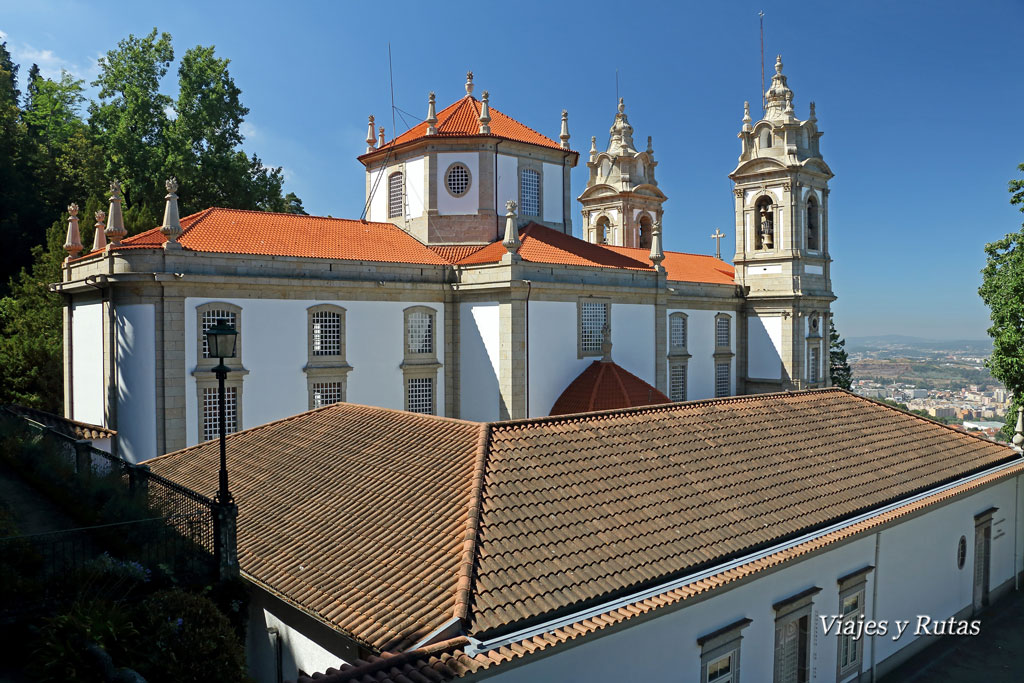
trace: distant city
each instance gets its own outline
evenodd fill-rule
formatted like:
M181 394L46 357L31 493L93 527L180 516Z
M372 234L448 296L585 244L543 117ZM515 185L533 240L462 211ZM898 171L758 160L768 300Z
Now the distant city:
M853 375L853 391L859 395L905 405L907 409L965 431L977 432L996 441L1011 405L1013 395L992 376L985 364L992 351L991 340L963 340L941 341L894 335L875 337L851 338L846 343Z

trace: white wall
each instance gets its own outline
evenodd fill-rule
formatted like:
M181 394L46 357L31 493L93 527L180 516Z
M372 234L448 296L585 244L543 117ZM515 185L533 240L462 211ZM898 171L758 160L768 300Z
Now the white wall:
M333 653L273 613L264 605L264 601L271 602L262 596L259 589L253 588L253 596L250 605L246 641L246 656L248 672L258 683L277 683L276 653L269 629L276 628L280 640L282 672L284 680L296 680L299 670L310 674L325 671L329 668L337 668L346 663L340 653Z
M159 455L156 451L155 316L153 304L125 304L117 307L116 323L117 339L117 423L119 455L132 462L140 462Z
M465 153L438 153L436 174L438 210L439 215L472 215L477 213L479 209L480 183L479 162L479 156L475 151ZM448 192L445 181L445 177L450 165L459 161L466 166L470 173L470 185L468 190L462 197L455 197Z
M511 156L499 154L497 164L497 210L499 215L504 216L506 203L509 200L519 201L518 188L518 158Z
M467 420L488 421L496 420L500 418L499 355L499 305L495 303L461 303L460 311L460 417Z
M103 353L103 304L99 301L91 303L72 303L72 383L73 419L98 425L105 426L104 400Z
M417 218L424 213L425 196L424 192L425 168L425 157L418 157L405 162L405 175L406 209L408 218Z
M187 298L185 302L186 415L187 445L194 445L198 439L198 411L195 378L192 374L197 362L197 306L217 300L241 306L241 365L250 372L243 380L242 428L248 428L308 410L308 394L306 376L302 369L307 364L307 308L327 302L346 308L346 360L353 368L347 376L347 398L349 402L399 409L404 409L404 376L400 366L404 356L404 308L420 305L431 307L437 312L435 323L435 343L439 362L444 363L444 313L442 304L422 302ZM438 370L435 402L439 412L444 412L444 367Z
M765 316L750 315L747 320L748 332L748 377L754 379L768 379L777 380L782 378L782 317L777 315Z
M367 214L368 220L372 221L385 222L388 220L387 213L387 174L393 169L389 167L370 172L368 171L370 178L370 183L367 190L368 196L372 197L369 203L369 208ZM376 182L376 188L373 186Z
M772 683L776 616L770 605L814 586L822 589L813 599L811 649L811 681L835 681L838 640L833 633L825 635L820 617L838 614L839 606L837 578L867 566L876 566L865 584L865 618L891 620L888 636L866 639L863 650L864 672L872 665L872 640L876 642L875 663L915 641L911 632L894 641L892 619L910 620L913 629L918 613L945 620L971 604L973 537L973 515L993 505L1001 507L996 519L1006 513L1006 535L992 542L991 584L993 588L1012 577L1013 511L1014 482L1010 480L880 532L880 554L876 563L874 534L849 542L682 609L664 610L662 615L584 642L517 668L510 668L492 679L501 683L536 681L570 681L673 680L697 683L700 675L700 649L695 639L746 617L754 621L742 631L740 650L740 679L745 683ZM964 569L956 569L956 545L961 534L968 536L969 557ZM873 591L878 580L877 614L873 613Z
M717 311L682 309L668 309L666 313L666 348L668 348L669 321L667 317L676 312L684 312L687 316L687 351L691 356L687 363L687 400L696 400L715 397L715 316L722 313L730 316L730 346L734 354L738 353L736 342L737 315L736 311ZM730 384L730 394L735 394L736 380L735 354L731 361Z
M543 163L543 197L542 204L543 220L547 222L562 223L564 219L563 212L563 186L562 167L555 164Z
M656 385L655 368L655 343L654 339L655 311L654 306L639 304L613 304L611 315L612 343L612 359L621 367L652 385ZM575 336L571 340L575 344Z

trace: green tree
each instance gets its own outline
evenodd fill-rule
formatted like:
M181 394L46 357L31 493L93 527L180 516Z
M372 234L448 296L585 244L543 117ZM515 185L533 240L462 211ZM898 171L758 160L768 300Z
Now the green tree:
M1024 224L1021 229L985 246L987 261L982 273L983 282L978 292L990 310L991 326L988 331L993 340L993 352L986 363L994 377L1014 394L1012 410L1008 411L1007 422L1001 434L1008 439L1012 436L1018 406L1024 405ZM1014 179L1009 182L1010 203L1024 211L1024 179ZM1019 164L1018 171L1024 173L1024 164Z
M4 287L9 277L18 271L28 258L31 244L37 241L27 230L23 218L27 207L25 200L29 187L24 161L26 142L25 129L19 106L20 93L17 87L18 65L14 63L4 41L0 46L0 235L4 236L5 248L0 251L0 288Z
M850 390L852 386L852 371L848 359L848 355L845 349L845 340L841 338L834 325L834 321L830 316L830 374L832 386Z

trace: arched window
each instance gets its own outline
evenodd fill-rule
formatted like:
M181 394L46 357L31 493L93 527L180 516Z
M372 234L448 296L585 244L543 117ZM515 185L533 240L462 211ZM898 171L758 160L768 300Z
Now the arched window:
M388 178L388 218L401 218L404 214L403 187L403 172L394 172Z
M817 203L813 196L808 198L806 215L807 243L807 250L819 251L819 215Z
M764 196L757 200L755 207L755 233L754 237L755 249L759 250L766 249L772 249L774 245L774 214L772 201L769 197Z
M598 219L596 226L596 244L607 244L608 242L610 230L610 222L607 216L603 216Z
M651 246L652 238L652 220L649 216L645 215L640 218L639 243L639 248L648 248Z
M767 128L762 129L760 136L759 143L760 148L764 149L771 148L773 144L771 129Z
M405 409L414 412L430 414L436 414L438 398L437 393L437 375L441 365L438 359L435 337L437 310L426 306L414 306L404 310L404 360L401 366L403 373L405 389Z
M520 215L531 216L540 216L540 175L536 170L530 169L522 169L520 172Z
M311 409L346 400L347 375L353 368L345 361L346 342L345 338L346 326L346 309L332 304L318 304L307 309L307 363L303 370L307 376L308 406Z

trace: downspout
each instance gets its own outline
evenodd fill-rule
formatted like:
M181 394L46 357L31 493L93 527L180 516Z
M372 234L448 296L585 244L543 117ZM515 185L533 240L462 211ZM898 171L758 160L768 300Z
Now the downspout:
M73 334L74 325L73 322L73 299L70 293L63 294L67 314L67 321L68 325L67 336L67 343L68 347L67 356L67 369L66 373L67 381L67 404L65 407L65 413L69 419L74 419L74 384L73 365L74 367Z
M530 375L529 371L530 363L529 320L529 312L530 296L532 292L532 281L528 280L523 280L528 286L528 291L525 306L525 417L530 418Z
M498 148L503 140L496 140L494 151L494 188L493 192L494 202L494 210L496 218L496 235L495 240L499 242L502 238L501 231L501 221L502 217L499 212L498 181Z
M879 582L879 576L880 568L879 564L880 548L880 532L876 532L875 537L875 542L874 573L872 591L872 619L877 621L877 590ZM870 668L871 676L871 682L874 683L876 679L876 648L877 636L872 636L871 647L871 664Z

